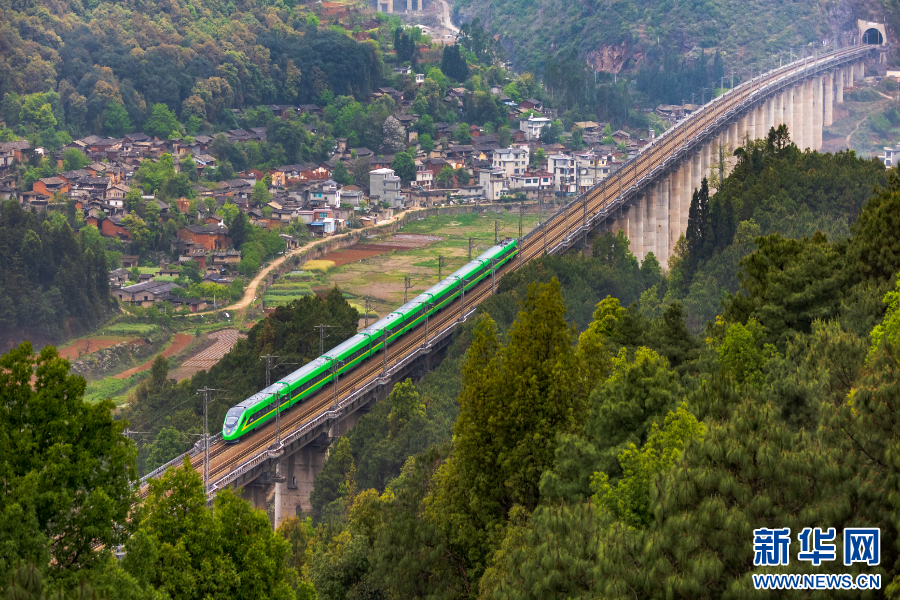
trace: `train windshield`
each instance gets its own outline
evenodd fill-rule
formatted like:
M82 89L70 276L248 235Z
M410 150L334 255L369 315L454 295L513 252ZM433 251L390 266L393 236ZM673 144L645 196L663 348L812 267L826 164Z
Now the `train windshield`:
M225 426L230 427L234 426L238 422L241 411L239 410L232 410L228 412L225 421Z

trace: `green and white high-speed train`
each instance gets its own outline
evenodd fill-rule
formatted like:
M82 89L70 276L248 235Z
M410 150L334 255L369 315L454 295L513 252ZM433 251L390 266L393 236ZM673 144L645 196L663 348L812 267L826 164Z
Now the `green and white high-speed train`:
M284 411L302 402L333 382L334 377L349 372L369 357L376 354L424 321L427 309L429 318L447 307L465 290L469 291L485 278L514 258L518 251L517 240L512 240L491 248L434 286L323 355L231 408L228 412L223 426L223 439L227 442L237 442L241 437L275 418L276 392L280 403L280 410Z

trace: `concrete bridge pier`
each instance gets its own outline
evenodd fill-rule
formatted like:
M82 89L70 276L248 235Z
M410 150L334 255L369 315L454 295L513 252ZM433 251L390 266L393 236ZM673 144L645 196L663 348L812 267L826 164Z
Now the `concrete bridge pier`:
M656 213L657 232L655 244L656 248L655 254L661 265L665 268L670 254L670 245L669 240L670 236L671 192L672 173L671 172L659 183L659 193L657 198Z
M785 102L784 117L784 123L787 127L791 138L797 144L797 132L794 123L794 97L792 89L786 89L784 93Z
M757 108L757 127L756 129L757 139L761 139L765 138L768 130L768 105L769 101L767 100L761 103Z
M823 137L823 122L824 118L823 97L823 78L820 76L816 76L811 79L813 90L813 149L817 150L822 147Z
M838 68L835 70L836 80L835 101L839 104L843 104L844 100L843 96L844 88L844 71L842 68Z
M806 147L812 150L816 150L816 123L814 118L816 113L816 109L813 91L815 87L813 84L814 77L810 77L806 82L806 105L803 110L803 116L805 120L803 123L803 129L805 133Z
M751 140L757 139L757 110L754 106L748 110L747 117L747 134Z
M854 68L854 63L849 63L846 68L847 72L846 79L846 87L852 88L854 85L854 75L855 77Z
M858 78L862 81L865 77L865 64L864 60L861 59L858 63Z
M692 194L693 190L691 185L692 181L692 162L691 158L685 158L681 164L681 210L679 222L680 226L679 231L686 231L689 218L689 212L692 199Z
M311 512L310 496L313 489L316 475L322 468L328 455L328 440L322 442L310 444L301 448L296 452L281 460L281 476L284 480L275 483L275 520L274 525L276 530L284 520L298 513L298 508L307 513Z
M643 212L643 253L644 259L651 252L659 259L656 247L657 234L656 207L658 201L660 182L654 182L649 187L648 193L644 200L642 214Z
M833 123L833 105L835 100L834 97L834 73L830 71L824 75L824 107L823 126L831 126Z
M803 84L799 83L792 87L793 103L793 117L794 133L793 138L797 146L802 150L805 146L805 137L803 111L804 104L803 97Z
M644 204L646 201L646 194L640 193L634 198L634 203L629 210L629 223L631 227L629 232L630 248L632 252L641 263L644 257L643 242L643 228Z
M252 482L243 488L242 498L250 503L256 508L265 511L267 508L267 498L270 485L262 482Z

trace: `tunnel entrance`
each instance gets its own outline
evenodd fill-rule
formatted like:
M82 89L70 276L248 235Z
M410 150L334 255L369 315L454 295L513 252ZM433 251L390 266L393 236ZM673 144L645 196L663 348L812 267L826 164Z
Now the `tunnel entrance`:
M881 32L877 29L873 28L869 28L863 33L862 40L862 44L873 45L884 45L884 38Z

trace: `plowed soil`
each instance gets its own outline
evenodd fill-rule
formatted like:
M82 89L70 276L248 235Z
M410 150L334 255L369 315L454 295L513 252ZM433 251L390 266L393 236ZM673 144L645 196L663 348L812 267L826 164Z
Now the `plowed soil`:
M144 340L140 338L112 337L94 337L92 338L79 340L63 348L58 349L59 355L64 358L71 361L77 359L81 356L121 343L144 344Z
M402 251L423 247L431 243L445 239L438 236L407 234L398 234L382 242L358 243L350 247L333 251L327 254L323 259L333 261L337 267L395 250Z
M161 354L167 358L172 356L184 350L189 344L194 336L187 334L175 334L173 342ZM150 369L154 360L150 360L144 364L114 376L116 379L124 379L129 377L134 374Z

